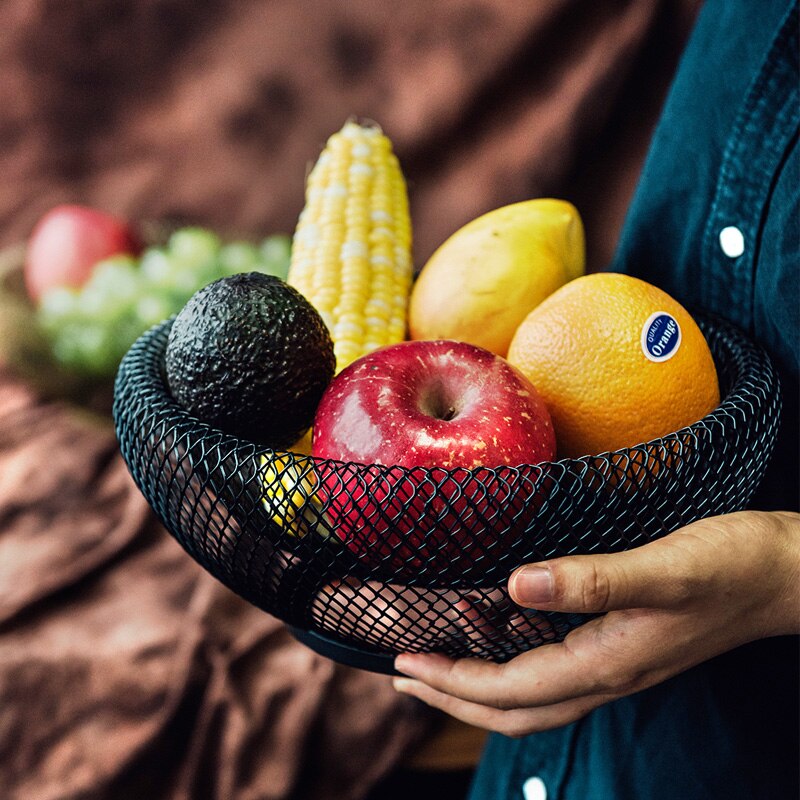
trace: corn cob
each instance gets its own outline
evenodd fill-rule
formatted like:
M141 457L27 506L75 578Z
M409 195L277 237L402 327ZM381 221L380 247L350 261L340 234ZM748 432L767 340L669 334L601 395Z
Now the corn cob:
M356 359L381 346L401 341L405 338L408 301L412 279L411 230L405 182L389 139L375 126L362 126L349 120L338 133L333 134L308 177L305 207L300 216L294 238L288 282L302 293L317 309L329 328L334 344L338 372Z

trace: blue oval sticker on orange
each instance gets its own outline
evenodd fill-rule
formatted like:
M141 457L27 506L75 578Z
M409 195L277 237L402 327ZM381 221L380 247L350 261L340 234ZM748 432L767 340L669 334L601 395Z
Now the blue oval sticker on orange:
M641 345L644 355L653 362L663 362L674 356L680 346L681 336L680 326L675 318L666 312L660 311L651 315L643 325L641 337Z

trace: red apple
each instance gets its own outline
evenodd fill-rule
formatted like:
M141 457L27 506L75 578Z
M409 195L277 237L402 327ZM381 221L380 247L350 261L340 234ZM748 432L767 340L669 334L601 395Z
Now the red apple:
M373 465L369 469L321 468L321 486L335 531L354 553L370 562L417 568L461 559L467 565L484 552L500 554L497 531L517 529L537 509L533 499L543 486L543 470L526 466L555 458L556 442L550 415L533 385L504 359L477 346L453 341L413 341L387 347L359 359L335 377L322 397L314 422L312 452L316 457Z
M95 265L100 261L110 256L122 253L138 254L141 246L132 228L124 221L110 214L91 208L75 205L62 205L52 209L39 220L28 241L24 274L26 286L30 297L37 303L45 291L56 286L80 287L87 281Z

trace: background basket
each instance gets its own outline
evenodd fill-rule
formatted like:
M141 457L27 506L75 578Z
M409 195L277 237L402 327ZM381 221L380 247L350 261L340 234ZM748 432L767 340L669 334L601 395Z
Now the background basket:
M210 428L182 409L169 394L162 371L170 320L141 336L122 362L115 385L114 415L121 451L137 484L167 529L202 566L242 597L287 622L297 637L326 655L363 668L391 672L393 656L401 651L440 651L452 657L474 656L503 661L540 644L560 640L587 616L522 610L510 601L504 587L510 571L523 563L569 554L618 551L646 543L695 520L744 508L760 481L774 445L780 408L777 378L767 356L736 329L716 319L699 318L718 368L722 402L714 412L690 427L630 449L532 466L446 470L350 464L273 451Z

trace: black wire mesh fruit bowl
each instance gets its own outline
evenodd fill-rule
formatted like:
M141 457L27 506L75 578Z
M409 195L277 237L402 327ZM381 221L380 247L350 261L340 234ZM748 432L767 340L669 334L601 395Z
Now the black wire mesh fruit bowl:
M521 609L510 600L505 587L510 572L521 564L564 555L619 551L641 545L698 519L744 509L762 478L776 439L781 402L776 374L767 356L734 327L716 319L699 317L718 369L722 401L716 410L692 426L635 447L603 454L516 467L464 469L426 469L345 463L271 450L216 430L183 410L170 395L164 375L164 356L171 320L141 336L122 362L115 385L114 415L121 451L137 485L168 530L203 567L243 598L285 621L298 639L331 658L366 669L392 673L393 656L403 651L443 653L451 657L480 657L502 662L541 644L561 640L588 616Z

